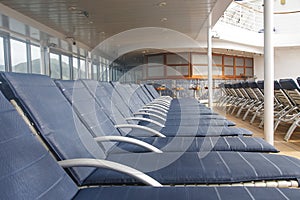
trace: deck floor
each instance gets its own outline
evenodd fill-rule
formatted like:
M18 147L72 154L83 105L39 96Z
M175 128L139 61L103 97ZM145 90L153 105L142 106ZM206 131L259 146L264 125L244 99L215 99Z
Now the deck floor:
M274 142L275 147L279 150L280 150L280 154L287 155L299 158L300 160L300 128L296 129L294 133L292 135L289 141L287 142L283 139L289 127L289 125L281 124L278 128L275 133ZM253 136L258 137L264 138L263 131L264 130L258 127L260 122L259 120L256 120L251 126L250 121L250 115L244 122L241 118L243 117L236 118L235 115L228 114L222 110L214 107L214 111L226 117L227 119L232 121L236 123L238 127L242 127L247 129L253 132Z

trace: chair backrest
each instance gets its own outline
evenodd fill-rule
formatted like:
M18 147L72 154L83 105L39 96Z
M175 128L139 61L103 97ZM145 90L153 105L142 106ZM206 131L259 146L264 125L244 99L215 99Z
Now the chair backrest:
M280 103L285 107L288 106L286 107L291 107L295 106L293 104L281 86L278 81L275 80L274 83L274 93L275 97L279 102Z
M75 110L77 115L89 130L93 137L97 137L101 136L112 135L120 136L119 131L115 128L113 123L109 117L106 114L101 106L94 97L90 93L88 89L84 86L83 82L79 80L75 81L69 80L56 80L55 82L67 99L71 105L74 110ZM102 144L106 153L108 153L115 144L114 142L106 142Z
M295 105L299 106L300 104L300 90L298 86L294 80L292 79L280 79L279 81L281 86L284 90L290 99L293 103Z
M299 87L300 85L300 77L296 77L298 78L296 79Z
M257 80L257 84L259 88L260 88L263 93L264 91L264 81L263 80L259 80L258 82Z
M146 87L146 85L144 84L140 84L140 86L150 101L152 101L156 98L153 98L153 97Z
M256 94L250 86L249 82L245 82L241 84L243 85L243 87L246 91L251 99L255 100L259 100L258 96Z
M149 84L146 84L144 85L146 89L147 89L154 99L157 98L161 97L160 96L159 93L155 90L154 86Z
M243 97L247 99L251 99L251 98L247 92L245 88L249 86L244 82L241 82L236 84L239 86L237 87L240 92L241 92Z
M104 151L94 140L88 130L77 116L68 101L59 90L52 79L44 75L12 73L4 73L0 73L0 79L3 83L4 89L3 91L9 95L13 95L13 97L20 105L27 114L35 126L49 146L60 160L79 158L90 158L103 159L107 157ZM96 168L72 168L70 171L78 183L81 184Z
M137 84L130 84L131 87L134 92L135 93L136 93L138 97L142 100L144 104L147 104L151 102L151 101L148 97L144 92L141 86Z
M237 97L241 98L245 98L245 96L243 94L241 89L242 87L241 83L235 83L233 84L232 85L232 90L233 88L232 92L233 91L236 93Z
M58 164L44 147L31 132L28 127L18 113L0 92L0 157L1 161L0 168L0 174L1 180L0 184L1 190L0 195L0 199L71 199L77 192L77 186Z
M114 87L114 88L120 95L123 100L129 107L133 112L136 112L145 105L145 104L135 91L136 90L133 90L129 84L122 84L118 82L111 82L111 83Z
M248 83L249 86L255 94L260 101L264 101L264 97L263 93L259 87L258 83L257 83L254 81Z
M86 87L94 97L96 100L102 107L104 111L114 123L115 124L125 124L129 123L124 119L132 116L132 112L130 109L120 96L119 94L110 83L106 82L98 82L90 80L82 80L82 81Z

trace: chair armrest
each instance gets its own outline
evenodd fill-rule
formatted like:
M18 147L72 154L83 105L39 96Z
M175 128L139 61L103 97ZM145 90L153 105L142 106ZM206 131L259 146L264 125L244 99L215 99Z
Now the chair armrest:
M138 117L129 117L124 119L127 121L132 121L130 120L135 121L145 121L156 125L161 127L165 127L164 125L159 122L156 121L148 118Z
M140 140L132 138L121 136L102 136L94 138L95 141L100 142L114 141L117 142L124 142L134 144L145 148L153 152L158 153L163 153L162 151L152 145L149 144Z
M163 121L164 123L166 120L166 119L160 116L153 113L139 112L137 113L133 113L134 116L143 115L151 116Z
M142 107L145 108L149 108L158 110L163 112L166 113L169 111L165 109L163 109L163 108L151 105L146 105Z
M142 172L128 166L114 162L105 160L97 159L86 159L83 158L79 159L71 159L67 160L59 161L58 162L59 165L64 168L77 167L90 167L103 168L112 170L123 173L135 178L140 181L148 185L156 187L162 187L162 186L159 182L147 175Z
M165 135L151 128L139 125L133 124L118 124L120 125L115 125L115 128L121 129L119 128L125 128L140 129L148 132L155 136L162 137L166 137Z
M169 107L162 105L158 103L149 103L144 106L153 106L157 108L157 107L163 109L168 110L169 108Z
M141 108L143 109L139 109L139 111L151 112L159 114L165 117L168 115L166 113L168 112L162 111L161 111L149 108Z

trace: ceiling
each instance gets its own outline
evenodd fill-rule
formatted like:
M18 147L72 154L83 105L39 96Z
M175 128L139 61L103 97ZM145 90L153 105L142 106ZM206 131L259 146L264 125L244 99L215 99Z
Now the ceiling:
M114 35L127 30L144 27L156 27L165 28L181 32L194 39L198 38L199 34L207 19L208 15L216 6L220 10L213 15L214 19L218 19L221 16L231 0L147 0L55 0L0 0L1 3L51 28L63 34L67 37L71 37L83 43L92 49L98 45L102 41L109 38Z

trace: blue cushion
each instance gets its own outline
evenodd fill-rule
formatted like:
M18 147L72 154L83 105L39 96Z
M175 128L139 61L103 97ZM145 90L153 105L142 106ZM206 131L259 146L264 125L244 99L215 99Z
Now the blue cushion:
M146 84L144 85L145 87L152 96L154 99L161 97L160 96L158 92L157 92L153 86L153 85Z
M77 187L64 171L60 168L56 162L30 131L28 127L20 116L0 92L0 158L1 162L0 167L0 175L1 179L0 184L1 190L0 199L71 199L77 191Z
M252 88L259 88L257 83L254 81L250 81L252 82L248 82L249 87Z
M160 138L156 137L144 138L139 137L138 139L153 145L158 148L165 152L189 152L212 151L229 151L268 152L278 152L277 149L262 139L261 138L243 137L196 137L194 138L190 137ZM112 149L112 152L117 153L126 151L133 152L147 152L150 150L132 144L124 143L120 143L116 147Z
M261 81L257 81L257 84L260 89L264 89L264 81L260 80Z
M6 82L13 92L15 96L22 106L24 110L28 113L31 119L49 145L61 160L77 158L105 158L105 154L98 144L94 141L89 132L77 116L73 111L70 105L53 81L49 77L41 75L34 75L14 73L1 73L0 75L3 82ZM96 169L92 168L73 168L71 172L77 180L79 184Z
M85 189L79 192L75 199L76 200L86 199L93 200L97 200L101 198L102 200L109 199L127 200L130 199L157 200L181 200L185 199L192 200L197 200L201 199L210 200L222 199L227 200L245 200L262 199L266 200L283 199L281 200L290 199L298 199L300 194L300 190L296 189L280 189L276 188L238 187L166 187L162 188L142 187L130 187L113 187L91 188Z
M299 89L296 83L293 79L280 79L279 82L282 88L286 90L299 90Z
M274 82L274 90L278 90L282 89L282 88L278 81L276 79Z
M198 184L212 183L235 183L264 180L283 180L287 179L299 180L300 176L300 160L295 158L281 155L268 154L244 152L234 152L226 151L220 152L213 151L209 152L203 152L195 153L191 152L181 153L170 152L161 154L149 153L127 154L129 153L119 154L109 154L106 159L131 166L146 173L163 184L191 184L200 183ZM110 184L108 183L119 184L125 183L132 184L141 184L140 182L128 176L109 170L97 170L84 182L87 184Z

